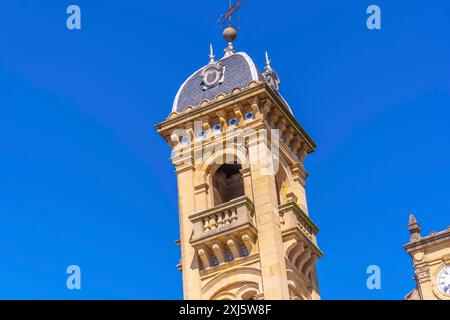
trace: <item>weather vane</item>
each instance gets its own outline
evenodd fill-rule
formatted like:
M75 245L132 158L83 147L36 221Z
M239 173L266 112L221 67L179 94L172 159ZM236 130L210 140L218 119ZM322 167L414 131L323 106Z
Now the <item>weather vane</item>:
M224 24L228 24L228 26L231 26L232 25L231 20L233 15L236 11L236 10L240 8L245 1L246 0L237 0L232 6L232 0L229 0L229 9L225 14L221 15L218 21L218 22L222 27Z

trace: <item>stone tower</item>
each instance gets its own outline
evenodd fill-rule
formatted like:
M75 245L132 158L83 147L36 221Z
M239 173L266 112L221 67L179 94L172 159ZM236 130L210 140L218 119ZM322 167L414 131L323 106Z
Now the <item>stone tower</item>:
M410 215L409 222L409 230L411 234L410 241L404 247L413 259L414 269L415 273L414 278L416 281L416 288L405 297L406 300L450 300L450 227L446 230L439 232L432 232L429 236L422 237L420 233L421 229L414 215Z
M322 254L315 241L318 229L309 216L305 192L305 182L308 175L302 163L306 156L314 150L315 144L298 122L279 90L280 81L266 53L266 64L264 72L260 71L250 57L244 52L235 52L233 42L237 32L231 26L223 32L228 45L222 58L216 60L211 46L208 63L190 76L179 89L174 101L172 111L166 120L155 127L173 149L171 159L176 171L178 188L181 260L178 266L182 272L184 295L185 299L319 299L316 262Z

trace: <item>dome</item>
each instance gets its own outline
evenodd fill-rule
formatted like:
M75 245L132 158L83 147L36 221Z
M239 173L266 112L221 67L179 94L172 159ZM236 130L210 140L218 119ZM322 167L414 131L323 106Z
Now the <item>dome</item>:
M245 52L238 52L227 55L220 60L211 62L197 71L186 80L180 88L175 98L172 110L172 112L183 112L187 106L196 106L205 99L212 100L219 94L228 94L237 88L243 88L253 81L263 81L264 78L260 70L258 70L251 58Z

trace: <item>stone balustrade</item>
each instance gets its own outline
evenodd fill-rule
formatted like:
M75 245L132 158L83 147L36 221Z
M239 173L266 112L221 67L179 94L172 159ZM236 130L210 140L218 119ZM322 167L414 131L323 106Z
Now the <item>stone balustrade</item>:
M279 206L280 222L282 230L288 230L297 228L307 238L316 245L317 244L316 235L319 231L317 227L298 205L294 202L288 202Z
M210 231L235 222L238 218L237 213L237 207L230 207L232 208L227 208L218 212L213 213L203 218L202 217L203 227L203 231Z
M238 229L242 229L248 227L255 229L255 216L254 207L251 201L247 197L243 196L232 200L228 202L194 214L189 217L194 226L193 234L191 240L191 242L194 246L197 242L215 238L225 233L231 233Z

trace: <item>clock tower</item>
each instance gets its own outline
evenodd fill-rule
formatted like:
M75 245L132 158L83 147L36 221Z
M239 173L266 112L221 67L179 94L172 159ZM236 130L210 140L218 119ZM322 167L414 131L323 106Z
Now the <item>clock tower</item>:
M410 240L404 247L412 258L414 266L416 284L416 288L405 297L406 300L450 300L450 227L446 230L439 232L433 232L427 236L421 237L421 229L414 215L410 215L409 222L409 230L411 234Z
M180 87L174 101L171 113L166 120L155 127L172 148L171 160L177 176L179 208L181 262L178 266L182 272L184 299L319 299L319 294L316 261L323 255L315 240L318 229L310 217L305 192L307 174L303 162L306 156L314 151L316 145L296 119L290 107L280 92L280 80L267 55L264 71L260 71L250 57L244 52L236 52L232 43L238 34L231 26L224 30L224 37L228 44L222 57L217 60L211 47L208 63L192 74Z

